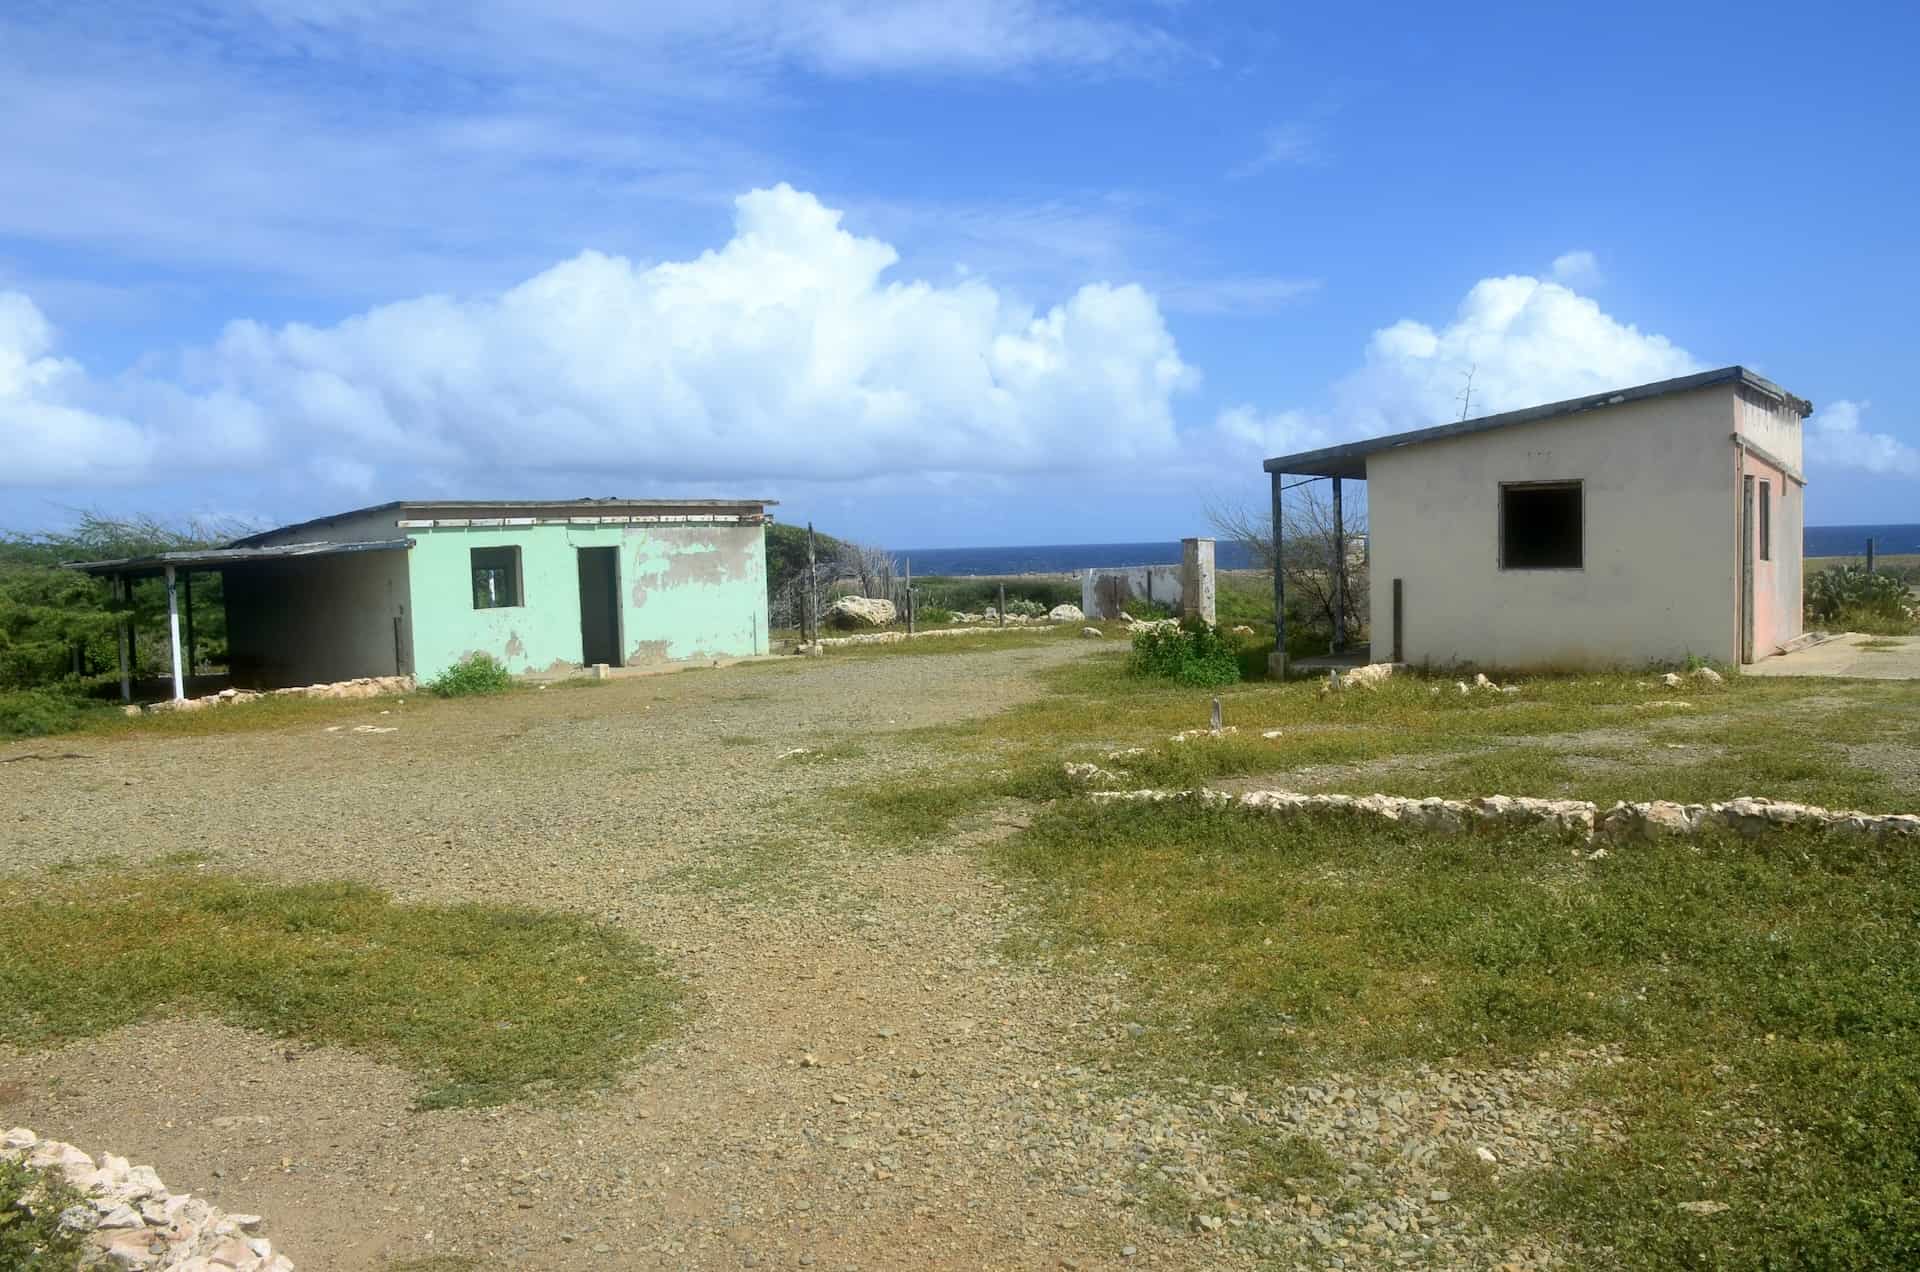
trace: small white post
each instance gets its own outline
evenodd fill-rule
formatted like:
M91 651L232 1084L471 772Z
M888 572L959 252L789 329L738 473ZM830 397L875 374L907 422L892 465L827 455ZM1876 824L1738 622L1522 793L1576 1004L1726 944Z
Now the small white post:
M181 632L175 567L169 563L165 568L165 579L168 607L170 648L174 691L173 696L176 701L186 698L182 661Z

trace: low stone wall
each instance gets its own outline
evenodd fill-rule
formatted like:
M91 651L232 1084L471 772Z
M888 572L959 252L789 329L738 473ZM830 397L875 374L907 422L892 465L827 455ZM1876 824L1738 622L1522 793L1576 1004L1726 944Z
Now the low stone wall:
M415 692L415 678L407 674L383 677L372 677L267 690L226 689L212 695L156 702L143 707L130 706L125 709L128 715L207 709L250 702L266 697L305 697L335 699L364 699L390 694Z
M123 1158L103 1153L98 1162L71 1144L41 1138L27 1128L16 1128L0 1136L0 1155L59 1176L88 1197L87 1204L71 1206L59 1216L62 1227L86 1232L101 1264L144 1272L290 1272L295 1266L260 1235L263 1222L259 1216L223 1212L188 1194L169 1192L151 1166L132 1166Z
M1307 814L1344 815L1444 832L1543 827L1585 839L1648 840L1721 828L1752 836L1793 826L1866 837L1920 837L1920 814L1873 814L1746 796L1722 803L1686 804L1664 801L1617 803L1605 809L1591 802L1497 795L1462 801L1436 797L1414 798L1377 794L1361 796L1267 790L1239 794L1202 789L1190 791L1162 790L1093 790L1088 797L1095 802L1157 803L1187 800L1283 816ZM1117 781L1118 775L1089 764L1067 764L1069 780L1088 786Z
M912 639L977 635L1001 632L1028 631L1054 631L1063 629L1043 618L1022 620L1010 619L1007 627L992 625L976 627L943 628L909 633L898 631L880 632L840 637L824 637L813 643L821 647L828 648L897 643Z

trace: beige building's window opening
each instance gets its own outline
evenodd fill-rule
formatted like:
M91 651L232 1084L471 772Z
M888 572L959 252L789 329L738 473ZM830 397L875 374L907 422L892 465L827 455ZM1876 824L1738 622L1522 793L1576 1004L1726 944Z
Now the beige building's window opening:
M1771 560L1771 483L1765 479L1758 483L1759 495L1758 506L1758 556L1760 560Z
M517 607L523 604L521 588L520 551L518 546L475 548L471 550L473 605L475 609Z
M1503 570L1582 569L1584 565L1583 485L1578 481L1567 482L1502 484L1500 488L1500 566Z

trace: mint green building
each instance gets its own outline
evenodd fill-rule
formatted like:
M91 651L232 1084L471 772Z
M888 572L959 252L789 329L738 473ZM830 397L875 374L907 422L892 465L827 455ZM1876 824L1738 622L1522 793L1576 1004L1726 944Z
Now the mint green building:
M406 501L355 510L249 536L224 548L81 566L121 586L133 578L165 575L171 601L186 597L170 618L177 634L184 623L187 667L192 660L191 575L215 570L224 576L231 684L263 688L401 674L429 679L477 652L491 655L517 674L560 674L591 666L640 667L768 653L765 500L600 500L561 501ZM175 635L174 693L184 693L180 636Z

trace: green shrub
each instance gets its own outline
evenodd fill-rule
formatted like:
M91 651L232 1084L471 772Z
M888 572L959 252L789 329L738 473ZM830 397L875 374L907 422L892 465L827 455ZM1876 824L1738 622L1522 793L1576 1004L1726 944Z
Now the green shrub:
M0 692L0 737L35 737L71 731L79 722L84 703L72 693L52 688Z
M1907 585L1891 575L1868 571L1862 565L1846 564L1815 572L1807 578L1805 591L1805 604L1808 620L1832 625L1845 615L1857 615L1870 621L1911 623Z
M953 611L937 606L920 606L915 609L916 624L930 627L950 624L953 619Z
M8 1159L0 1159L0 1267L25 1272L63 1272L80 1269L85 1234L60 1225L60 1213L72 1205L86 1206L86 1199L56 1174L40 1172Z
M1044 617L1049 611L1049 607L1039 601L1010 597L1006 604L1005 613L1010 617Z
M1194 618L1180 625L1157 626L1134 632L1130 669L1136 675L1169 679L1190 686L1214 686L1235 683L1242 677L1237 645L1216 628Z
M495 694L507 691L514 685L513 677L499 661L484 653L475 653L447 670L427 684L426 688L437 696L450 697Z
M1017 613L1013 606L1015 600L1029 601L1038 604L1042 613L1061 603L1080 604L1081 588L1078 579L965 577L955 578L928 576L915 579L915 590L924 607L944 609L953 612L982 612L989 607L998 607L1000 586L1005 586L1009 613Z

